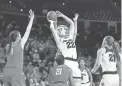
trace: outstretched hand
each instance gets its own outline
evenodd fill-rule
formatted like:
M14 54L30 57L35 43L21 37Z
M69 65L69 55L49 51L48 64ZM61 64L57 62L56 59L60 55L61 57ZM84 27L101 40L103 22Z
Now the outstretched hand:
M77 20L79 16L79 15L80 14L76 13L74 18L73 19L73 20Z
M56 11L58 17L62 17L64 14L59 11Z
M31 8L29 11L29 17L30 19L34 19L35 15L34 14L34 10L33 12Z

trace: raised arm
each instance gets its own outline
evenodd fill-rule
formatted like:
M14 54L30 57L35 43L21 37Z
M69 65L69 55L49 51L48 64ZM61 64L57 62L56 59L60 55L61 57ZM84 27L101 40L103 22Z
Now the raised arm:
M56 11L58 17L61 17L66 20L66 23L67 21L70 25L73 24L74 24L72 20L65 15L59 11Z
M23 49L24 47L24 46L28 39L32 26L34 18L34 13L31 9L29 12L29 16L30 20L28 25L26 29L26 31L22 39L21 40L21 45Z
M79 16L80 15L76 13L75 16L75 18L73 18L74 22L74 27L75 25L74 29L74 33L73 36L74 34L73 40L75 41L76 40L77 32L77 20Z
M75 28L74 23L72 20L62 13L58 11L56 11L58 16L59 17L63 17L61 18L65 19L66 23L67 21L69 25L70 23L70 27L69 30L70 28L69 32L70 30L69 37L71 39L73 39L74 29Z
M55 25L55 22L50 20L49 23L50 21L50 28L52 32L54 38L57 45L60 44L59 36L58 36Z

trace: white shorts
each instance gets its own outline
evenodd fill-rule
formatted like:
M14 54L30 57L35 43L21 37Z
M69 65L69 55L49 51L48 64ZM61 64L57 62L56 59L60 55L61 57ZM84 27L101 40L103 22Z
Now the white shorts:
M82 86L90 86L90 81L89 83L79 85Z
M90 82L85 84L81 84L81 79L74 79L75 85L76 86L90 86Z
M102 79L100 83L100 86L119 86L119 78L118 74L106 74L102 76Z
M81 71L80 71L78 62L76 61L66 60L66 58L64 64L71 68L73 72L73 77L81 77Z

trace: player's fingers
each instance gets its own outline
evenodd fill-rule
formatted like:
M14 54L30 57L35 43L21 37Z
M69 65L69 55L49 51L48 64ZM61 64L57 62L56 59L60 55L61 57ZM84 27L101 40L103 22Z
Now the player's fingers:
M33 12L31 8L30 11L30 15L33 15Z
M57 9L56 13L60 12L58 11Z
M56 13L61 14L61 12L60 11L56 11Z
M34 15L34 11L32 11L32 15Z
M29 14L28 17L30 18Z
M77 13L74 15L79 16L79 14Z
M30 8L29 12L30 14L32 10Z

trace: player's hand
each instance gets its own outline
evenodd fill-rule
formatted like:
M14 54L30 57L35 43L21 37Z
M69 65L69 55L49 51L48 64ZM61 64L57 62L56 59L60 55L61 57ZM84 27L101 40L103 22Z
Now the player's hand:
M92 68L91 73L95 74L95 72Z
M35 15L34 14L34 10L33 12L31 8L29 11L29 17L30 19L34 19Z
M73 20L77 20L79 16L79 15L80 14L76 13L74 18L73 19Z
M56 11L58 17L63 17L65 15L59 11Z
M92 68L91 72L94 74L101 74L97 71L94 71Z
M50 20L48 20L48 22L53 23L56 21Z

